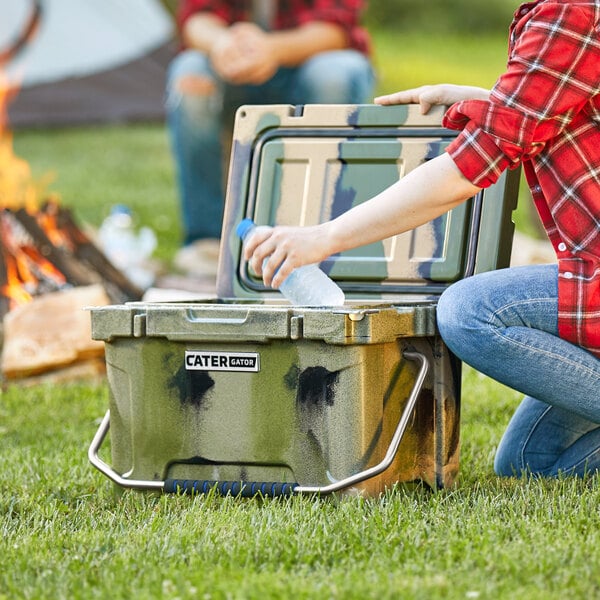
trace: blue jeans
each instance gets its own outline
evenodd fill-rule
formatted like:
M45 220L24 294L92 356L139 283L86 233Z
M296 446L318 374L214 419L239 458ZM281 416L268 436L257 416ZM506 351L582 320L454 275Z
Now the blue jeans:
M242 104L298 104L321 103L359 104L368 100L374 86L374 73L368 58L354 50L324 52L316 55L297 68L281 68L269 82L256 86L228 86L214 74L205 54L191 50L180 53L172 62L167 73L166 100L167 121L175 162L180 196L185 245L201 238L219 238L221 233L224 198L223 156L225 144L224 139L231 128L235 109ZM184 94L177 88L178 79L190 74L210 83L210 93Z
M556 477L559 473L577 475L599 470L600 463L600 360L587 351L558 337L557 330L557 288L558 274L556 265L535 265L494 271L462 280L454 284L443 293L438 306L438 322L441 335L451 350L464 362L501 383L526 395L511 420L498 448L494 466L497 474L505 476L528 474Z

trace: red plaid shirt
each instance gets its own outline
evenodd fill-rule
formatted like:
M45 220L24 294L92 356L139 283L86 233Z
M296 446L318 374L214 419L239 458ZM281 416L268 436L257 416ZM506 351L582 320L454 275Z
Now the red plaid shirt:
M359 23L365 4L364 0L277 0L277 8L273 29L278 30L294 28L310 22L319 21L333 23L340 26L348 33L348 46L368 55L371 51L371 44L369 34ZM177 20L180 28L186 20L196 12L210 12L221 18L228 23L251 20L252 10L252 0L183 0L179 5Z
M454 104L445 115L445 126L463 130L447 149L463 174L476 185L484 188L495 182L505 168L514 168L521 163L543 224L557 254L559 271L558 290L559 336L600 356L600 1L582 0L540 0L523 4L516 12L510 30L509 58L507 70L496 82L488 101L471 100Z

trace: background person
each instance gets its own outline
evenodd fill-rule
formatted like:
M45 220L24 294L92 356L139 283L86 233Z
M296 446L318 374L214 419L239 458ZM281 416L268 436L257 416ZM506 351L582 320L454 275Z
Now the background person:
M510 28L508 66L491 91L473 87L446 85L426 86L378 98L377 104L420 103L425 113L432 104L452 105L444 117L444 126L462 130L445 153L419 166L386 190L330 222L311 227L280 227L251 237L245 244L245 257L268 285L278 286L295 266L322 261L327 256L410 230L446 212L496 181L504 170L522 165L541 219L557 255L558 264L524 266L481 274L456 282L442 294L437 311L439 330L447 345L460 359L505 385L526 394L502 438L495 459L496 473L507 476L528 473L545 476L594 472L600 467L600 95L600 2L585 0L539 0L520 5ZM264 270L260 266L270 256Z
M179 6L177 18L184 50L173 61L168 71L166 97L167 120L176 166L181 204L184 246L175 257L175 266L192 274L215 274L222 223L224 198L224 151L235 109L243 104L363 103L372 97L374 75L370 59L370 40L367 31L358 24L364 4L361 0L296 0L288 3L275 0L241 0L236 2L213 0L183 0Z

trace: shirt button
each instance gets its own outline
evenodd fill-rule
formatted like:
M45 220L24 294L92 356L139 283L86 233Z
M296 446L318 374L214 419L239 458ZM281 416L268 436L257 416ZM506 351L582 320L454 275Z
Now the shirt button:
M567 248L566 244L564 242L560 242L558 246L558 250L562 252L563 250L564 252Z
M567 279L572 279L573 277L573 273L568 271L567 271L562 275Z

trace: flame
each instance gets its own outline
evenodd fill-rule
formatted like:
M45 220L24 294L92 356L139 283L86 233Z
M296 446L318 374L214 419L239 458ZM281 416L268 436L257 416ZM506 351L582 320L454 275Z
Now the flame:
M57 209L56 201L48 203L45 211L38 211L39 201L50 179L47 175L40 183L33 180L29 163L13 154L13 135L8 127L7 110L9 102L18 90L7 79L0 70L0 210L0 227L2 251L0 257L3 262L4 276L0 286L0 295L8 299L9 311L21 304L31 301L34 295L44 289L58 289L67 283L64 275L48 260L38 250L27 235L23 233L12 215L12 211L23 209L35 217L51 243L57 246L68 245L69 240L61 233L56 221Z
M31 301L32 297L26 290L19 271L17 260L12 256L4 252L4 264L6 271L6 277L7 283L0 287L0 293L9 300L9 307L12 309L19 305Z
M24 246L21 250L23 256L28 263L26 267L26 276L21 279L26 286L28 283L37 284L42 278L52 283L53 286L59 287L66 284L66 279L63 273L60 271L49 261L33 246ZM20 266L24 261L19 261ZM34 270L38 274L34 276Z
M12 149L12 136L4 131L0 136L0 201L3 207L14 208L24 206L28 209L32 209L36 202L37 192L31 184L31 176L29 166L26 162L14 156Z
M49 198L45 205L44 210L37 215L37 220L40 226L44 231L53 245L66 248L71 251L74 251L72 240L64 230L59 226L58 219L59 206L56 198Z
M12 213L9 209L5 209L0 216L0 231L2 242L2 250L0 257L3 261L5 284L0 286L0 294L9 300L9 309L31 300L34 295L39 294L41 290L52 291L59 289L67 284L66 276L51 263L38 249L26 233L20 230L20 226Z
M52 178L47 175L37 183L32 177L31 170L28 163L14 154L13 147L13 136L7 125L8 121L7 114L8 103L17 92L17 90L0 71L0 206L7 208L18 208L23 207L29 211L34 211L39 204L39 200Z

